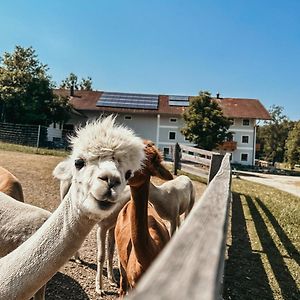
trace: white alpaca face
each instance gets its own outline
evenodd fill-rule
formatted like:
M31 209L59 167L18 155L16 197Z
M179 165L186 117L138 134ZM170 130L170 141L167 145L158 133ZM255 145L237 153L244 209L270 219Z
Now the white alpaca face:
M66 160L58 164L53 173L56 178L69 183L71 199L78 208L78 209L89 217L99 221L109 215L118 201L120 195L124 189L128 180L135 171L139 169L144 158L144 145L141 139L135 136L132 131L123 127L114 125L114 119L109 117L108 118L89 124L77 133L77 137L72 141L73 149L71 156Z
M84 161L82 158L74 161L75 168L72 182L71 191L74 197L76 197L79 201L79 207L84 213L89 215L89 217L97 219L109 214L116 204L120 195L125 187L128 179L133 172L129 169L122 168L118 162L111 159L103 160Z
M88 159L80 158L74 159L70 158L58 164L54 172L55 176L69 183L69 187L72 199L76 199L76 204L83 213L94 219L99 220L110 214L117 202L127 183L133 172L130 168L130 164L126 163L121 163L111 158L101 159L94 159L90 161ZM72 173L68 173L70 169Z

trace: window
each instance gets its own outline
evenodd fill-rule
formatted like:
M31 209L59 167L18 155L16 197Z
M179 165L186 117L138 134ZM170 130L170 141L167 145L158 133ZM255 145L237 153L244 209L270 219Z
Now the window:
M177 118L170 118L169 121L171 123L176 123L177 122Z
M244 143L248 144L249 142L249 136L242 136L242 143Z
M129 115L125 115L124 118L126 120L131 120L132 118L133 117Z
M248 119L243 119L243 126L249 126L250 124L250 120Z
M166 147L164 147L163 150L164 157L169 156L170 152L170 149Z
M241 161L248 161L248 154L244 153L242 153L241 156Z
M169 140L175 140L176 138L176 132L169 132Z

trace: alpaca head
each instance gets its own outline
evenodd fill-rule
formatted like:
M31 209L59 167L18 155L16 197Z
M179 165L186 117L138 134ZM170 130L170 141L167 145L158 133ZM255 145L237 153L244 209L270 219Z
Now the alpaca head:
M164 180L169 180L173 179L173 176L166 168L162 163L163 159L159 151L155 146L153 142L148 140L144 141L145 146L144 150L145 154L145 158L142 165L141 169L135 172L133 177L129 179L128 184L131 186L137 186L143 183L147 180L152 176L158 177Z
M118 197L125 187L128 180L135 171L139 169L144 158L144 145L141 139L135 136L131 130L122 126L115 124L115 118L111 116L88 123L84 128L78 129L75 137L71 137L72 152L68 159L58 164L53 173L54 176L61 180L70 182L70 195L79 209L91 218L98 219L110 214L111 210L118 200Z

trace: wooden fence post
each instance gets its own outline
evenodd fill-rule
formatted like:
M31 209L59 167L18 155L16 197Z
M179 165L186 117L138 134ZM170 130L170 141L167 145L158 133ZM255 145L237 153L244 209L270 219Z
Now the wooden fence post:
M224 157L224 155L218 154L212 154L210 167L209 172L208 183L210 183L219 170L223 159Z
M38 125L37 141L36 148L39 148L40 140L41 129L41 125Z
M173 161L174 161L173 170L174 175L177 175L177 169L180 169L180 157L181 157L180 153L181 149L178 143L175 144L175 145Z

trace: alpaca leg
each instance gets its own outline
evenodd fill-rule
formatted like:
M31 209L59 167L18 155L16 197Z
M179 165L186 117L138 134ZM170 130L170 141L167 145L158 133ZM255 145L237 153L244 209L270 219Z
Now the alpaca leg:
M122 266L120 262L119 261L120 278L120 284L119 295L122 299L126 294L128 289L128 285L127 276L125 269Z
M44 300L45 298L45 293L46 285L45 285L39 289L35 294L33 298L33 300Z
M184 214L184 219L186 219L189 213L189 210L186 210Z
M74 259L76 263L81 263L80 255L79 251L75 251L77 252L74 254Z
M180 216L178 213L176 220L176 227L179 228L181 224Z
M115 226L108 231L107 241L108 247L108 258L107 267L108 279L111 285L113 286L117 286L113 271L113 260L115 245L115 241L114 232Z
M97 264L96 283L96 292L102 296L106 294L105 293L103 289L103 270L105 258L105 246L106 230L101 230L103 229L99 226L98 225L97 234Z
M185 216L184 219L186 219L193 207L194 203L194 198L191 198L190 201L189 206L185 212Z
M172 237L174 234L175 234L177 225L177 219L177 218L170 221L170 231Z

